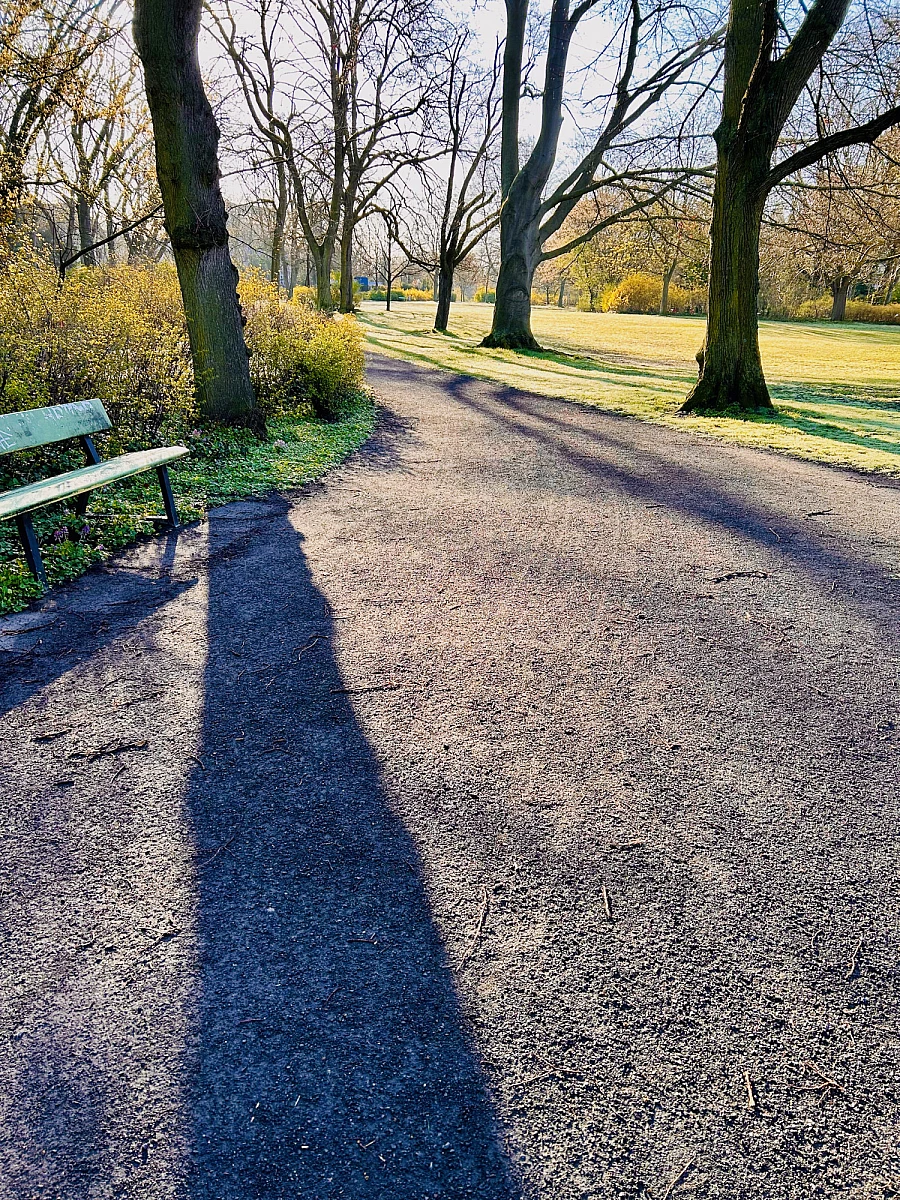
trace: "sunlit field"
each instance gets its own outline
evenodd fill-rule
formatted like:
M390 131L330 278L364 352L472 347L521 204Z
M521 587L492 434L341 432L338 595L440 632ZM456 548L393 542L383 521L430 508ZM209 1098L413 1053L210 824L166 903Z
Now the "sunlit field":
M747 419L678 417L674 414L697 374L695 355L703 340L703 318L599 314L539 307L533 311L533 329L546 351L526 354L480 349L477 343L489 328L492 310L487 304L453 305L449 334L432 333L433 303L397 302L389 314L379 303L364 303L360 316L369 349L547 395L556 396L754 446L858 469L900 474L900 328L854 324L832 326L821 323L762 322L760 336L764 364L778 413L777 417Z

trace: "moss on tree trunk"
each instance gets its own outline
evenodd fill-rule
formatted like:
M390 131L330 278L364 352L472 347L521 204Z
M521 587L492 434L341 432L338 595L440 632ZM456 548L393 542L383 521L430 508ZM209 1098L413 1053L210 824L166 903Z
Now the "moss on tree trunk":
M166 229L171 242L183 298L200 410L206 419L233 425L244 425L261 432L265 423L254 396L236 286L238 276L229 254L226 210L219 185L218 148L219 131L203 87L197 53L201 0L137 0L134 11L134 40L144 68L145 85L155 139L157 173L164 207Z

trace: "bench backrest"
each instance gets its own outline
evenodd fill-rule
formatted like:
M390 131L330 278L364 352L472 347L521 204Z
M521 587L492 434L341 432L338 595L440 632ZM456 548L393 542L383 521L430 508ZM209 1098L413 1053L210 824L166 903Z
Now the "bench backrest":
M31 448L71 438L83 436L109 429L112 425L99 398L67 404L28 410L0 415L0 454Z

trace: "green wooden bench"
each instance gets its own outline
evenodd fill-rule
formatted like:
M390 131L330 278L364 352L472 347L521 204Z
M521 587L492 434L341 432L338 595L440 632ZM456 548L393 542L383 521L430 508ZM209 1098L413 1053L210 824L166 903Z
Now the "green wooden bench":
M111 423L100 400L92 399L73 403L0 415L0 454L34 448L73 438L79 438L88 460L88 465L40 482L32 483L0 494L0 520L15 518L28 566L36 578L46 586L46 578L39 548L30 514L37 509L78 496L76 512L86 512L88 492L107 484L155 468L160 482L167 525L177 528L178 518L166 465L190 452L183 446L165 447L130 453L106 461L102 461L90 434L110 429Z

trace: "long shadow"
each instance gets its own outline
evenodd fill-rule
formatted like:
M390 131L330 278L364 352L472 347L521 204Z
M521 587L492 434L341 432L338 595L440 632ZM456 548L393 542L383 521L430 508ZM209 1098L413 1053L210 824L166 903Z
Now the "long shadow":
M394 683L385 673L345 678L334 648L341 624L316 584L285 507L248 551L211 569L202 743L186 800L197 842L199 979L193 1038L185 1059L186 1104L193 1123L193 1156L186 1192L195 1200L383 1197L392 1200L462 1197L509 1200L521 1194L501 1145L501 1133L454 988L444 949L432 920L415 844L392 809L375 756L358 721L354 705L384 703Z
M727 482L712 484L708 475L679 465L672 457L661 455L634 440L634 420L563 401L556 413L552 399L496 384L482 384L477 390L469 377L442 372L442 385L454 400L528 441L538 442L576 468L590 486L604 486L641 501L661 505L780 552L829 588L858 596L860 587L872 587L881 603L900 600L900 586L895 576L885 567L820 544L816 530L803 520L791 519L784 511L729 492ZM603 457L590 453L589 444L596 443ZM894 481L879 481L879 486L896 488ZM585 443L582 449L571 443L573 437ZM490 399L479 393L485 387L490 388ZM388 371L393 360L381 360ZM610 431L622 427L621 438Z

